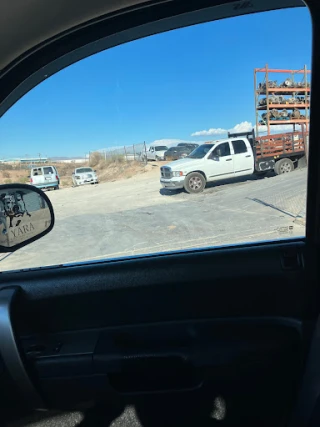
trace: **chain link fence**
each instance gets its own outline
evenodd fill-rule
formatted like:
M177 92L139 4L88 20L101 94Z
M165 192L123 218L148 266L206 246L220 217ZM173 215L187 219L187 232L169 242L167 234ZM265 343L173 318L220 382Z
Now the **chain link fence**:
M120 158L129 161L137 161L145 163L146 161L146 142L137 144L129 145L121 147L111 147L106 149L100 150L102 149L89 152L89 163L94 153L98 153L106 160L115 160Z

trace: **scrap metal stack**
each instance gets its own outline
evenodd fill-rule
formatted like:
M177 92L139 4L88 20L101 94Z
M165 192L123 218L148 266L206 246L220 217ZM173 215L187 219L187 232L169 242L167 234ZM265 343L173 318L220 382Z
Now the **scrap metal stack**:
M259 122L259 124L264 125L269 121L282 120L297 120L301 119L302 120L306 118L307 117L298 110L300 109L294 108L292 112L290 114L287 109L280 110L278 109L273 109L268 112L262 114L261 117L262 118Z
M255 93L256 119L257 134L259 134L259 125L263 126L267 125L267 131L270 135L270 126L278 125L286 121L286 124L292 124L293 128L297 124L308 126L309 120L310 92L310 82L307 80L310 73L305 66L303 70L291 70L269 69L267 65L264 69L255 69L254 74L256 88ZM289 76L280 81L271 78L273 73L282 74L289 74ZM262 82L257 83L257 73L264 72L264 78Z
M259 106L263 106L267 105L267 100L270 106L271 105L279 104L283 105L298 104L303 105L311 103L310 102L310 96L296 96L286 97L281 95L277 95L273 93L269 96L264 98L259 99Z

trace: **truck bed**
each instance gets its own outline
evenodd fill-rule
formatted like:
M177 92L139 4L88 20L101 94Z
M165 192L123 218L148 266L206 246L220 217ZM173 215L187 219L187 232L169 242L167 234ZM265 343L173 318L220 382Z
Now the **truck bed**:
M308 136L308 132L293 132L289 133L285 133L270 135L263 136L255 138L255 146L254 146L257 160L264 158L286 157L290 157L296 155L304 155L305 151L306 143L306 139Z

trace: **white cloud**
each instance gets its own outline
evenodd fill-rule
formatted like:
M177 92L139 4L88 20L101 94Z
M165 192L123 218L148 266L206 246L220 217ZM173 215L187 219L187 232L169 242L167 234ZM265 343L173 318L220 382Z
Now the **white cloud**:
M275 125L270 127L270 133L274 134L289 131L287 132L292 132L293 130L293 125L288 124L286 125ZM263 126L259 126L259 134L262 133L266 133L268 130L267 126L261 125ZM256 132L256 126L254 126L255 130ZM297 125L295 126L299 126L301 125Z
M246 132L251 131L254 127L255 133L256 131L256 126L251 123L252 122L244 121L239 124L235 125L232 129L229 129L230 132L235 132L233 133L240 132ZM293 131L293 125L287 124L283 124L285 125L276 125L270 126L270 133L274 134L283 132L288 131ZM259 129L259 134L262 133L266 133L268 130L267 126L261 125L263 126L259 126L258 131Z
M228 131L232 133L236 133L247 132L251 131L254 128L256 132L256 128L252 123L247 121L244 121L227 130L222 128L211 128L207 130L198 131L191 134L191 136L203 136L222 135L226 134ZM271 133L278 133L286 131L292 131L294 126L287 124L282 125L276 125L271 127ZM259 126L259 133L263 133L267 132L267 126Z
M227 130L222 128L211 128L207 130L197 131L191 134L191 136L204 136L221 135L227 133Z
M251 131L253 127L252 128L252 123L247 121L245 121L235 125L233 128L229 129L229 132L234 133L238 133Z

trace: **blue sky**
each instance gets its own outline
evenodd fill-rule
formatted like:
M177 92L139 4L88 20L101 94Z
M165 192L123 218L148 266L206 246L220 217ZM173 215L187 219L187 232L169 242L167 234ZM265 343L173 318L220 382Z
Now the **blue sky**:
M66 156L82 156L89 151L112 146L128 145L143 142L151 143L156 140L175 139L205 141L219 136L190 136L195 132L214 128L229 129L244 122L254 123L253 69L268 64L272 68L300 69L305 65L311 68L311 24L309 12L304 8L299 8L240 17L189 27L150 37L111 49L81 61L61 71L31 91L6 113L1 120L0 131L0 158L29 155ZM291 30L282 32L286 27ZM283 76L278 76L280 82Z

